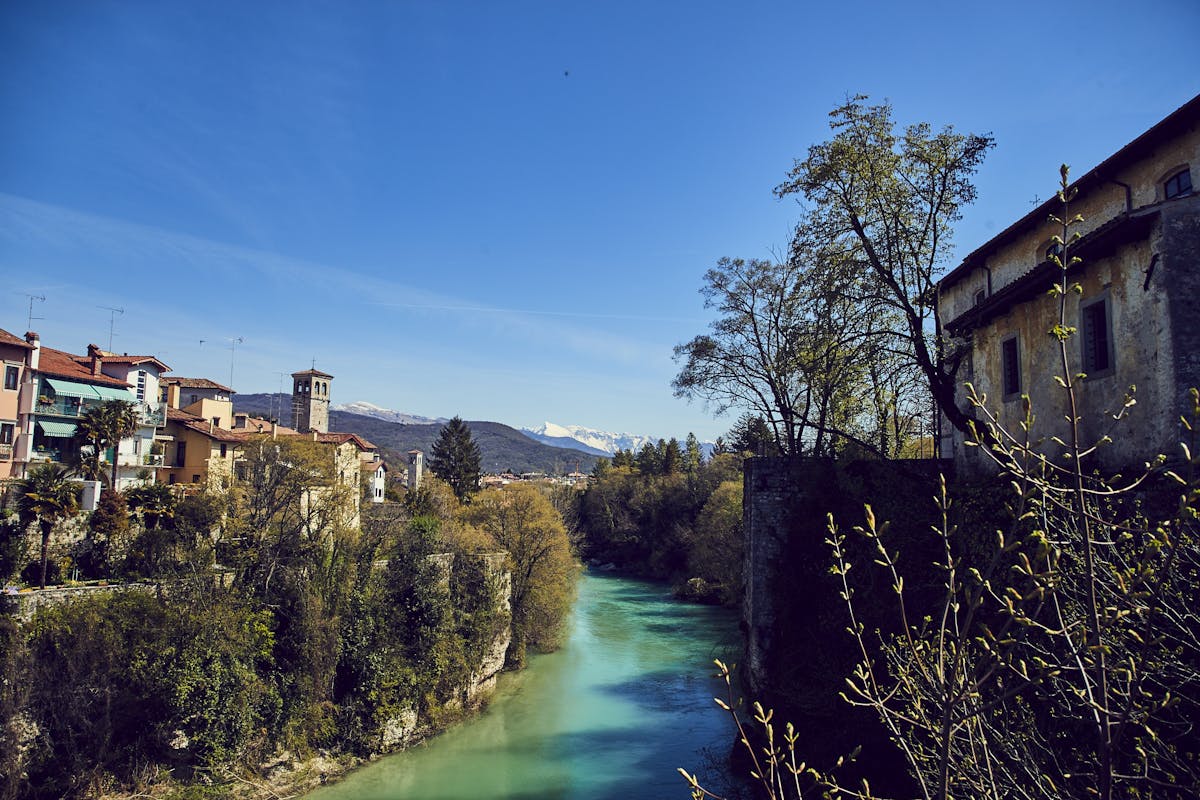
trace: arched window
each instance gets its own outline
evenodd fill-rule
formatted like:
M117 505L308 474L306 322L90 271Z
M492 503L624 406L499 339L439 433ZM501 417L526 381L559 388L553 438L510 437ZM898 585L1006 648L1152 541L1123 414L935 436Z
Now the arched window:
M1164 180L1163 185L1163 197L1168 200L1188 195L1192 193L1192 181L1190 172L1190 168L1185 166L1181 169L1175 171Z

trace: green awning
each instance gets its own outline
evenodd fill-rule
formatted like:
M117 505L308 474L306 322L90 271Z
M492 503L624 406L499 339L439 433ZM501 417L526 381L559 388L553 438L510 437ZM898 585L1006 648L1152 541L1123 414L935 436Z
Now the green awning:
M89 385L69 381L45 378L45 381L51 388L57 396L65 396L96 400L97 394L93 387Z
M45 420L38 420L37 424L42 430L46 436L58 438L70 438L74 436L77 427L75 423L51 421Z
M92 386L90 387L100 397L102 401L115 400L122 400L132 402L134 397L128 389L123 390L110 387L98 386Z

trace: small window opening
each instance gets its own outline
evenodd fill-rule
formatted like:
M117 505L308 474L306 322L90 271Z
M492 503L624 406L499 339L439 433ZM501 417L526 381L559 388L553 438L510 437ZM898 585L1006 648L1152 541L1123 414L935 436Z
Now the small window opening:
M1190 168L1185 168L1169 177L1164 183L1164 199L1171 199L1191 194L1192 190L1192 182L1190 172Z
M1110 369L1112 365L1111 344L1111 332L1108 311L1108 302L1102 299L1081 308L1082 358L1084 372L1090 375Z
M1006 399L1010 399L1020 393L1021 387L1018 340L1014 335L1002 342L1002 377L1004 394Z

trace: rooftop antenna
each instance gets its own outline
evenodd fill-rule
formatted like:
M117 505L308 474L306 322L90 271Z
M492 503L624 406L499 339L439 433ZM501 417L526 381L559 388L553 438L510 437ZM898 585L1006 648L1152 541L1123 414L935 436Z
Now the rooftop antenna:
M280 406L283 392L283 378L288 373L282 372L277 372L276 374L279 378L279 386L278 393L272 398L271 405L271 412L273 419L278 423L282 410Z
M26 331L32 330L32 321L36 319L44 319L44 317L35 317L33 314L33 304L35 300L42 302L45 302L46 299L44 295L36 295L29 293L23 293L29 300L29 310Z
M124 309L122 308L99 306L97 307L99 308L110 311L110 333L107 350L110 352L112 351L115 323L115 318L117 314L124 315Z
M231 353L229 387L232 392L233 390L234 362L234 358L236 350L236 346L244 343L244 338L239 336L229 338Z

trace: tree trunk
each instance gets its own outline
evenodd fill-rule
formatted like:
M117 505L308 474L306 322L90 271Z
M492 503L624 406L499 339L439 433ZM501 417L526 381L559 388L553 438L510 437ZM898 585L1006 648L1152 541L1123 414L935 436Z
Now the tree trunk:
M41 543L40 564L41 568L40 575L40 588L45 589L46 585L48 565L48 547L53 527L53 522L41 521L40 524L42 534Z

